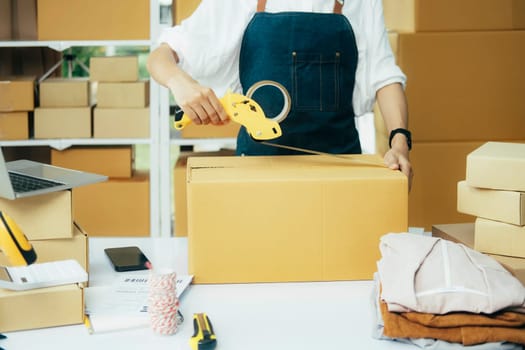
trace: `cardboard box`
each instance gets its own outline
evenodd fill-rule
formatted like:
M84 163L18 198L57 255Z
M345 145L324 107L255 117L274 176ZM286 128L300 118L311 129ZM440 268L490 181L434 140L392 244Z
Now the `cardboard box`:
M93 138L150 138L150 112L149 108L102 108L96 107L94 110L94 121Z
M520 143L514 142L487 142L471 152L467 158L467 163L466 180L469 185L475 187L525 192L525 176L520 176L525 174L525 140Z
M353 158L374 164L369 165L333 157L314 156L194 157L188 159L188 235L189 273L194 275L194 283L226 283L371 279L380 255L378 247L380 237L389 232L407 232L407 179L402 173L385 168L381 157L373 155L352 155Z
M457 189L458 193L457 196L458 200L457 203L459 212L488 219L516 225L525 225L525 192L494 190L480 188L469 186L466 181L459 181Z
M12 29L11 20L11 0L0 0L0 40L11 40L11 27Z
M140 81L138 82L112 83L108 82L101 82L98 84L97 99L97 106L100 108L143 108L149 106L149 81Z
M174 0L172 6L172 17L174 20L174 24L179 24L193 13L200 3L200 0Z
M88 107L94 104L95 98L92 84L87 78L74 78L70 79L62 78L52 78L42 81L39 85L39 97L40 107Z
M56 192L11 200L0 198L0 210L8 214L19 226L29 240L37 240L71 238L73 234L73 227L72 206L71 191L65 190Z
M12 17L12 39L17 40L37 40L37 9L36 0L18 0L14 1L11 1Z
M87 235L81 228L74 224L73 236L71 238L36 240L30 240L31 243L37 255L37 259L36 263L50 262L60 260L73 259L77 260L82 267L87 271L89 270L88 251L88 240ZM0 265L10 265L9 259L6 257L4 253L0 252Z
M519 226L491 220L481 218L477 218L475 222L475 249L482 252L493 254L515 257L525 258L525 226Z
M0 112L0 140L24 140L29 138L29 121L28 112L12 112L4 113Z
M0 332L8 332L58 326L70 325L83 323L84 309L83 289L80 285L74 284L46 288L35 289L26 291L11 291L0 288Z
M432 235L436 237L440 237L454 242L463 244L470 248L474 249L474 245L475 227L474 223L462 223L458 224L448 224L436 225L432 227ZM509 270L525 285L525 259L521 258L517 258L498 255L487 254L495 259L503 265Z
M89 236L150 236L150 182L147 174L137 172L131 179L110 179L104 182L81 187L73 189L74 217L76 222L89 233Z
M78 0L74 1L66 0L37 0L38 8L38 40L150 40L150 0Z
M34 108L34 77L14 77L8 78L0 79L0 111L10 112L13 111L32 111Z
M223 125L196 125L192 123L183 128L180 133L182 138L236 138L240 128L240 124L231 121L227 124Z
M467 155L482 144L481 142L414 142L410 157L410 159L415 173L409 198L409 227L423 227L426 231L430 231L433 225L452 222L456 223L473 222L474 217L457 212L457 183L465 178Z
M138 56L99 56L90 58L90 81L107 82L137 82L139 78L139 71Z
M111 178L128 178L132 176L133 168L134 154L132 146L95 146L85 147L77 146L60 151L53 149L51 151L51 164L58 166L105 175Z
M189 157L229 156L235 156L235 150L221 150L216 152L197 152L181 153L176 162L174 170L174 182L175 226L174 235L179 237L183 236L187 236L188 229L187 220L187 192L186 187L187 181L187 162Z
M383 0L383 8L386 27L390 30L405 32L416 32L433 31L437 32L452 31L476 31L525 29L525 1L521 0L463 0L459 1L451 0Z
M90 138L92 134L92 107L65 107L63 108L35 108L34 117L34 139L40 139L65 138Z
M413 134L413 140L431 142L492 140L490 141L525 140L523 90L523 62L525 62L525 31L500 31L484 32L467 32L399 34L398 63L408 78L406 90L410 120L409 126Z

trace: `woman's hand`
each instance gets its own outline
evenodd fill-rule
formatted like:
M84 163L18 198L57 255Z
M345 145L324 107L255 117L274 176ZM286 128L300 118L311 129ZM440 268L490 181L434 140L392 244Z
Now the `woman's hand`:
M398 138L401 139L405 136L402 135L396 135L393 140L392 144L392 148L387 151L384 156L384 163L391 169L395 170L399 170L407 176L408 180L408 188L410 192L414 173L409 159L409 150L406 144L405 140L403 140L396 142Z

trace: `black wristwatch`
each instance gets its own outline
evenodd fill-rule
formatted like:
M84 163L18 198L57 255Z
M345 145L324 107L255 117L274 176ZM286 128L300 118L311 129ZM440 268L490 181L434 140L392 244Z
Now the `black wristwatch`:
M412 146L412 142L411 133L409 130L402 128L399 128L395 129L390 132L389 141L389 146L391 149L391 143L394 136L399 133L403 134L406 137L408 149L411 150Z

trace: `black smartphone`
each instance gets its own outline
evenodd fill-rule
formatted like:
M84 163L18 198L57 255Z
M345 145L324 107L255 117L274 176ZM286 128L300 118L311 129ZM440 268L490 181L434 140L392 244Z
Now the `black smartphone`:
M118 272L130 271L143 270L148 269L147 263L149 262L148 258L145 255L137 246L129 246L127 247L122 247L108 248L104 249L105 252L114 268Z

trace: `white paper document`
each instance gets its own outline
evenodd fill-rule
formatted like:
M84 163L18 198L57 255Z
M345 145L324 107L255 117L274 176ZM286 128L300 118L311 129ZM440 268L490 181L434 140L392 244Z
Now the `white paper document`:
M149 288L148 284L149 274L123 274L112 286L94 287L89 287L85 289L85 313L89 317L90 329L92 333L112 331L143 327L149 327L148 309L148 296ZM177 297L180 297L185 290L191 283L193 276L189 275L182 275L177 277L176 287Z

